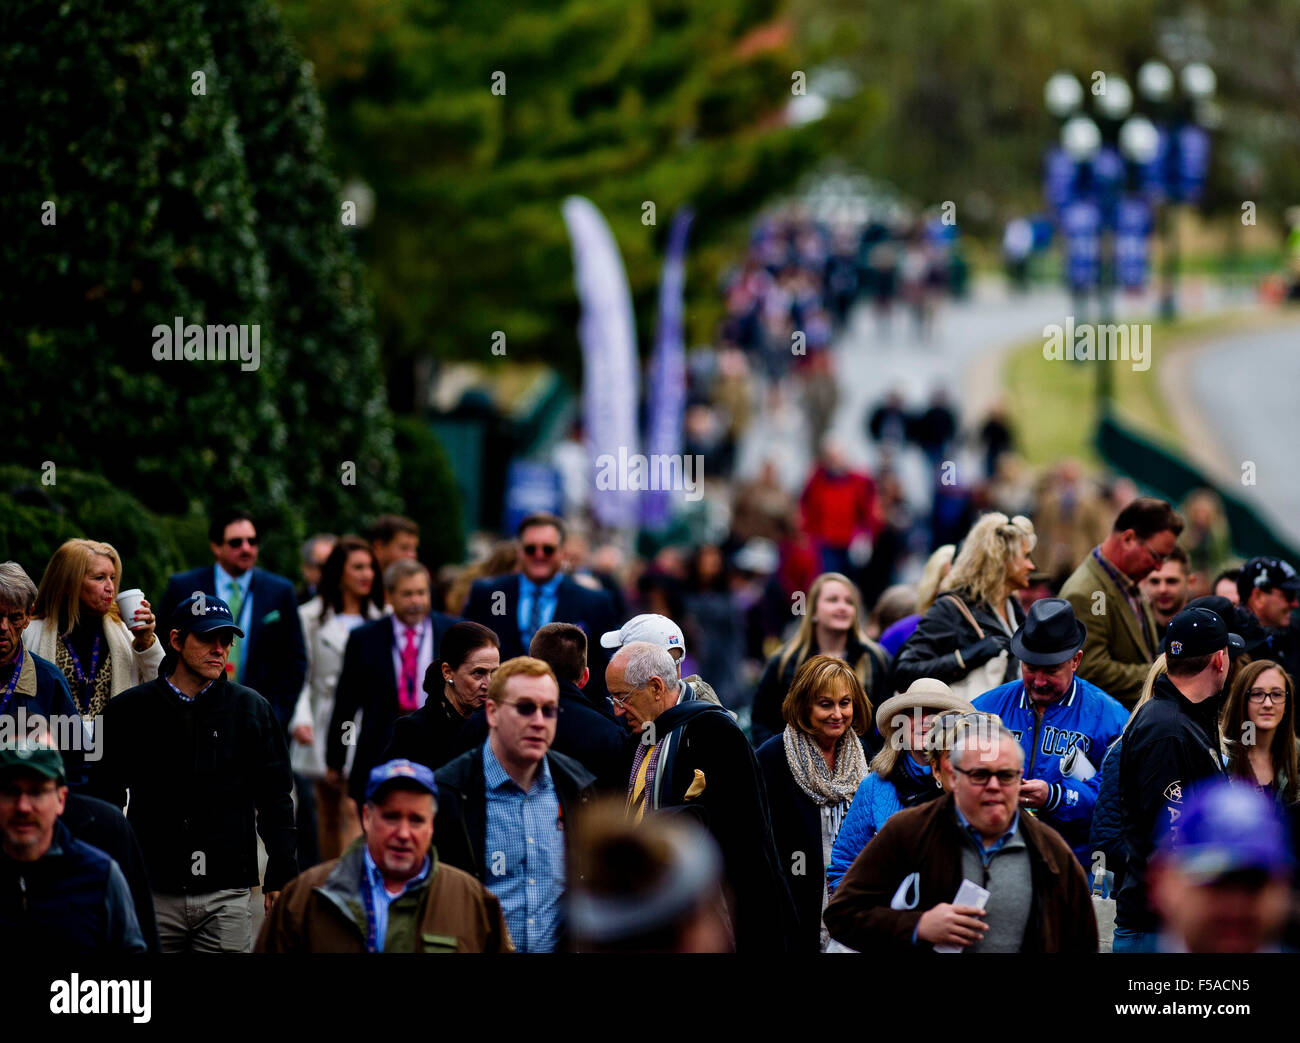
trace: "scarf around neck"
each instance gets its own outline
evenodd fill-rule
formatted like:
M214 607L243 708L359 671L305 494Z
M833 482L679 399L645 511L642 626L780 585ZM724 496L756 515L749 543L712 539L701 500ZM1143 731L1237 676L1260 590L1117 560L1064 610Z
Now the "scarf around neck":
M832 805L852 800L859 785L868 772L868 764L860 741L852 729L841 737L836 748L834 774L827 766L821 750L811 736L791 725L787 725L783 734L784 747L788 766L797 785L818 805Z

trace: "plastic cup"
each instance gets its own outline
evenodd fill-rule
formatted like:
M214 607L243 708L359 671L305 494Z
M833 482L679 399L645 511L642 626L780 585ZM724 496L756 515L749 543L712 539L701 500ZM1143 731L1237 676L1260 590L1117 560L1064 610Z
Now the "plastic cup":
M146 624L135 620L133 615L145 599L144 592L136 587L119 593L116 599L123 621L129 629L134 630L142 629Z

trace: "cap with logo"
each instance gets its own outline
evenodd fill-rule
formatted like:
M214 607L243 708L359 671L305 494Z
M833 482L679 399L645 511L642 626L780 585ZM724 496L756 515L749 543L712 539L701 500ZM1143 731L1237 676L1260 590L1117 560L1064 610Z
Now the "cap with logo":
M1244 608L1236 606L1226 597L1207 595L1193 599L1187 603L1186 608L1205 608L1212 611L1222 619L1229 634L1237 634L1242 640L1241 647L1229 641L1229 655L1234 658L1244 652L1251 652L1266 640L1267 636L1253 614ZM1167 653L1168 634L1161 641L1160 651Z
M1161 856L1185 873L1209 884L1229 874L1252 872L1271 875L1288 873L1293 861L1286 826L1271 800L1247 783L1217 779L1201 784L1190 791L1174 826L1164 834L1160 847Z
M15 742L7 742L0 746L0 778L21 771L28 771L52 780L61 785L66 784L66 775L63 760L59 751L46 745L29 742L25 738Z
M1268 590L1278 588L1289 591L1300 592L1300 576L1289 563L1279 558L1262 556L1250 559L1241 568L1237 581L1238 591L1241 603L1246 603L1252 591L1256 589Z
M684 656L684 636L679 626L671 618L658 614L643 614L634 617L626 622L621 629L604 633L600 640L601 647L608 649L615 649L630 643L643 641L666 648L671 652L679 648Z
M181 601L173 611L170 625L171 629L178 630L184 635L190 633L205 634L224 629L232 630L237 637L244 638L244 633L236 624L230 609L226 602L215 596L196 591L189 597Z
M1165 637L1165 654L1168 659L1185 660L1211 654L1222 649L1244 649L1244 643L1238 635L1229 633L1222 617L1206 607L1185 608L1169 621Z
M364 796L365 802L372 802L384 787L396 782L412 784L427 791L437 799L438 790L433 771L427 766L404 759L394 759L375 767L369 774Z

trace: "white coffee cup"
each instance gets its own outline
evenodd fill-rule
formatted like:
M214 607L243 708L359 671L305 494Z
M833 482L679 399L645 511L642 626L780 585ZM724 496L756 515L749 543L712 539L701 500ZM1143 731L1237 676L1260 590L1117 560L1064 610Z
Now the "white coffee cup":
M147 624L134 620L134 614L145 599L144 592L137 587L119 592L116 599L122 619L129 629L136 630L141 629Z

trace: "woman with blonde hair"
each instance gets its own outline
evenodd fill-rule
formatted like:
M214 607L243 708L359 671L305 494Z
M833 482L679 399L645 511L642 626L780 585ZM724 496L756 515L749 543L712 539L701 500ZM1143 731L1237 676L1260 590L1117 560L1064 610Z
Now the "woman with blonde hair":
M69 539L54 553L40 582L31 623L23 634L24 644L31 652L56 664L65 677L80 713L90 726L109 700L129 688L155 679L165 650L155 635L155 619L147 600L143 600L129 624L122 619L115 597L121 586L122 568L119 555L110 544L84 539Z
M900 651L894 666L894 687L901 690L924 676L944 681L957 695L968 700L1018 677L1018 664L1010 652L1010 639L1025 617L1015 593L1027 587L1035 565L1030 557L1036 541L1033 525L1027 518L992 512L981 517L970 530L940 587L940 593Z
M856 585L842 573L830 572L818 576L811 586L800 624L794 637L769 658L761 675L752 706L752 737L756 748L784 730L782 707L798 669L814 655L828 655L845 660L858 678L868 699L876 701L886 694L890 664L890 654L866 635L860 596ZM873 753L879 745L874 734L867 737L868 750Z
M915 588L915 600L914 611L893 623L879 637L880 644L893 656L897 656L903 645L916 629L922 617L930 608L938 594L940 585L950 569L956 553L955 544L944 544L934 551L928 559L920 579Z
M772 831L797 910L798 932L792 943L793 952L824 952L829 939L821 920L829 894L825 878L836 839L852 800L869 768L861 737L872 724L872 709L856 672L842 658L816 654L798 669L782 707L786 728L759 747L756 755L768 794Z
M1288 672L1273 660L1259 659L1242 668L1232 686L1223 713L1221 730L1228 752L1228 775L1246 780L1265 791L1284 807L1295 804L1300 798L1300 774L1297 770L1297 742L1294 725L1294 683Z

